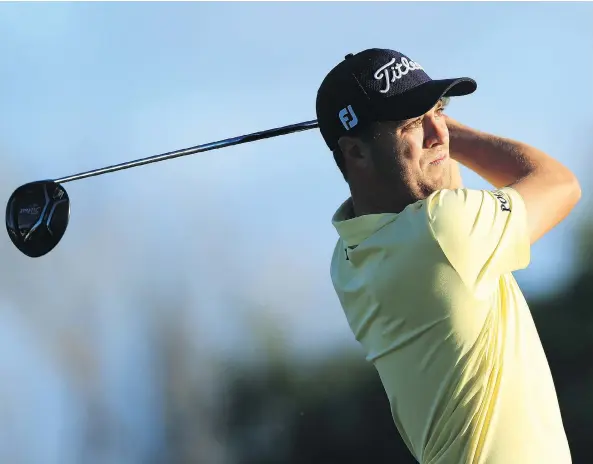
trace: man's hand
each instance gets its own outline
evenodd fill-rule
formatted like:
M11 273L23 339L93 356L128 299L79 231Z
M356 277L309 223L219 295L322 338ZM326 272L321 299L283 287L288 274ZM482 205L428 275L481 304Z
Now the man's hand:
M518 192L525 203L531 243L535 242L565 218L580 199L581 191L577 178L568 168L541 151L523 143L485 133L464 126L448 116L446 120L449 129L451 157L481 176L497 188L509 186Z
M478 174L498 189L515 182L529 173L528 160L522 159L515 142L481 132L463 125L449 116L445 116L449 132L451 157ZM514 154L512 157L498 155L501 150Z
M463 188L463 180L461 174L460 166L459 162L454 159L449 160L451 164L450 171L450 180L449 185L454 186L453 188Z

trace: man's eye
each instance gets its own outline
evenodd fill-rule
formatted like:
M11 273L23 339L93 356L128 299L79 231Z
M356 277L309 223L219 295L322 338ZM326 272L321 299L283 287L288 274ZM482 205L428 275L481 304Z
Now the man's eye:
M420 126L422 122L422 119L420 118L408 124L405 128L406 129L412 129Z

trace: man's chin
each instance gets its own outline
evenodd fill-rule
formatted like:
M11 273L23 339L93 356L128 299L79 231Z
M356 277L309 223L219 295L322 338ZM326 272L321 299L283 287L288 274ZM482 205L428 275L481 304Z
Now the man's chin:
M430 193L440 190L453 190L463 188L462 179L458 167L453 165L444 166L442 174L436 178L434 178L429 187Z

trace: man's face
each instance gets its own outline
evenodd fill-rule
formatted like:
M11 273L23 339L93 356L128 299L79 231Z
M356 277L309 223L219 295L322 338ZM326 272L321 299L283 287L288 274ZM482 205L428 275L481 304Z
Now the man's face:
M449 134L444 113L444 104L440 102L421 117L399 122L385 122L379 124L379 136L366 146L372 161L368 167L380 183L393 186L394 190L409 196L411 201L425 198L438 189L461 187L460 182L459 168L456 162L451 159L449 153Z

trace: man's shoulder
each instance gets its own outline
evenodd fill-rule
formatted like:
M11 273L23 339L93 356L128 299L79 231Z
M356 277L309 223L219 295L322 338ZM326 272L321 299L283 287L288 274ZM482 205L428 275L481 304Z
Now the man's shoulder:
M339 237L335 245L332 257L332 269L342 265L355 266L370 263L378 264L378 260L387 261L404 255L411 256L416 252L428 253L433 246L437 244L430 228L426 200L420 200L410 205L400 212L394 220L386 221L370 235L359 243L355 244L349 244Z
M459 214L466 215L476 213L484 207L508 213L512 212L512 204L521 200L519 193L511 187L502 187L504 188L490 190L486 189L474 189L466 188L437 190L424 200L429 215L429 219L433 221L440 212L449 216Z

